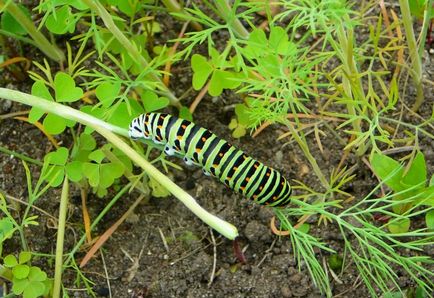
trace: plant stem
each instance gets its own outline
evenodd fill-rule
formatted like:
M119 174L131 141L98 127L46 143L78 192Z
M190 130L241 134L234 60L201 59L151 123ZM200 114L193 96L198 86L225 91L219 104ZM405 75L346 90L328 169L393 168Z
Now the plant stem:
M129 40L116 25L113 21L112 17L104 7L99 1L89 0L81 0L99 15L102 20L107 28L119 42L128 52L135 61L138 61L143 68L150 68L149 64L139 51L136 45ZM167 88L161 80L159 76L154 73L149 74L156 83L157 81L158 87L161 91L161 94L165 96L170 100L171 104L179 109L181 105L178 98Z
M432 21L431 19L430 12L433 4L432 0L428 0L425 8L423 22L422 29L420 35L419 52L418 50L419 56L419 57L423 57L423 55L428 29Z
M409 54L412 61L412 76L415 84L416 90L416 99L414 104L411 109L416 112L422 104L424 100L423 88L422 83L422 69L421 58L418 53L418 49L416 40L413 28L412 18L409 5L408 0L399 0L402 17L403 24L405 29L406 39L408 44Z
M221 15L237 36L242 39L248 39L249 37L249 33L242 24L238 18L236 18L235 13L232 13L232 9L230 5L227 0L215 0L215 4Z
M60 63L64 61L65 59L64 53L55 45L51 44L48 40L36 27L32 21L13 1L8 1L5 5L4 1L0 0L0 10L4 10L11 14L16 21L21 25L32 38L39 49L48 57Z
M133 161L141 167L149 176L157 181L173 194L176 197L188 208L204 222L229 239L234 240L238 235L238 231L233 225L209 213L198 204L193 197L183 190L166 176L160 172L120 138L112 132L115 132L124 136L128 136L127 130L107 123L101 120L82 112L69 107L28 94L17 91L4 88L0 88L0 97L22 103L27 105L34 106L47 112L49 112L70 120L76 121L91 127L106 138L110 142L128 156Z
M169 12L173 13L182 14L188 16L190 16L190 14L184 10L182 6L178 1L174 0L162 0L162 2ZM195 21L191 21L190 23L193 28L197 31L201 31L203 29L201 24Z
M57 233L56 251L55 260L55 270L53 290L53 297L56 298L60 297L61 282L62 272L63 258L63 254L64 236L66 223L67 209L69 194L69 184L68 179L69 178L65 177L62 189L59 212L58 228Z
M2 146L0 146L0 152L10 155L13 157L17 157L22 160L24 160L28 162L30 162L39 166L42 166L43 164L44 163L40 161L29 157L27 156L16 152L8 149Z

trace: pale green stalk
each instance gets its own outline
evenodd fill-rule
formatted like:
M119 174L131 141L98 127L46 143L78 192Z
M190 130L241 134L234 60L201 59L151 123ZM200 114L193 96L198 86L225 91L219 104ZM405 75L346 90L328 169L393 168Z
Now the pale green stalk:
M116 147L122 151L134 162L141 167L149 176L157 181L167 189L198 217L217 231L229 239L234 240L238 235L238 231L233 225L209 213L198 204L195 199L172 181L165 175L160 172L120 138L113 133L114 132L124 136L128 135L127 130L107 123L101 120L82 112L66 106L31 95L17 91L4 88L0 88L0 98L4 98L10 100L39 108L47 112L53 113L66 119L77 121L94 129L103 136Z
M60 204L57 234L56 250L55 261L55 270L53 290L53 298L57 298L60 297L60 293L62 281L63 255L64 237L66 222L67 210L69 195L69 184L68 179L69 178L65 177L62 189Z
M432 8L433 3L432 0L428 0L425 8L423 22L422 29L420 34L419 53L419 57L423 57L423 55L428 29L432 21L431 18L430 12Z
M65 60L64 53L55 45L51 44L48 40L36 27L32 21L13 1L9 1L5 2L0 0L0 9L9 12L13 17L26 31L32 38L38 48L48 57L58 62L61 62Z
M232 9L230 5L227 0L214 0L215 4L221 15L225 20L230 27L239 38L244 39L248 39L249 37L249 33L242 24L239 19L235 17L232 13Z
M399 0L403 23L405 30L407 45L408 43L409 54L412 61L412 75L416 89L417 94L415 102L412 108L413 111L417 111L423 102L424 98L422 82L422 69L421 58L418 53L418 49L416 40L413 28L412 18L409 5L408 0Z
M107 28L119 42L128 52L135 61L138 61L143 68L150 68L149 64L139 51L136 45L130 41L116 25L113 21L112 17L104 7L99 1L89 0L81 0L90 7L92 11L96 12L100 17L104 23ZM179 103L179 99L167 88L161 80L155 73L151 73L150 75L155 82L157 82L162 94L168 98L173 106L180 108L181 104Z

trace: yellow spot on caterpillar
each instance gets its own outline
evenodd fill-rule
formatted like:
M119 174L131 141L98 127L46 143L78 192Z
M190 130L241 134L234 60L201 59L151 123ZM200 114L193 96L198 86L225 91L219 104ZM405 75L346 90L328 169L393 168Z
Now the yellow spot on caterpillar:
M255 201L257 197L257 195L254 195L252 197Z
M200 148L196 148L195 152L196 150L196 153L200 153L201 151L201 149Z
M266 176L269 177L270 175L269 171L268 173L267 171Z
M259 190L262 190L263 188L263 186L261 186L260 185Z
M180 135L178 136L177 137L178 140L182 140L183 136Z
M277 196L273 196L272 200L275 201L277 198Z
M250 177L246 177L245 180L247 182L251 181L250 180Z
M187 126L183 124L183 125L180 126L184 129L188 128L187 127Z
M244 157L242 158L247 159L247 156L245 155L242 156Z
M201 139L204 143L207 139L205 137L202 137Z
M240 190L243 191L245 190L245 187L240 187Z
M258 166L257 164L256 164L254 164L254 168L256 168L257 170Z
M227 181L231 180L232 177L227 177L226 179Z
M235 171L239 168L235 166L233 168L234 172Z
M220 158L221 157L224 155L221 151L219 154Z
M160 125L157 126L158 129L162 129L163 127Z
M213 164L213 167L216 168L218 167L218 164Z
M164 119L164 116L160 115L160 119Z

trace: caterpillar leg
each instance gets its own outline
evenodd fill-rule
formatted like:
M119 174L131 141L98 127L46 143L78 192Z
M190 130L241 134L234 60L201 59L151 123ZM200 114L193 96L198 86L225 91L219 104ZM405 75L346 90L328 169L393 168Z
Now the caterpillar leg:
M166 144L165 148L164 149L165 154L167 154L169 156L173 156L175 153L175 149L172 147Z
M194 165L194 164L193 160L190 159L186 157L184 157L183 160L187 166L190 166Z

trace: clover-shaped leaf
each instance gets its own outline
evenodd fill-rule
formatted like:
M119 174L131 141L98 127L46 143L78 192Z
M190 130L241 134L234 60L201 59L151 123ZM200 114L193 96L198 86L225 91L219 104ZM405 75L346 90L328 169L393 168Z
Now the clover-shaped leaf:
M40 97L46 99L50 101L54 101L54 100L47 87L42 81L35 81L32 86L31 93L32 95ZM38 108L34 107L33 106L29 114L29 119L30 123L34 123L40 119L43 115L45 112L42 110Z
M100 102L101 102L103 107L107 108L111 106L118 95L120 91L121 87L121 84L119 83L103 82L102 84L98 85L98 86L95 91L96 95L96 96Z
M168 106L169 105L169 101L170 100L165 97L160 97L155 93L151 91L147 90L142 95L143 106L144 106L146 112L151 112L159 110L164 108Z
M62 183L64 176L64 170L65 166L68 156L68 149L64 147L60 147L60 148L53 152L48 153L45 157L44 162L43 173L41 174L47 182L49 182L52 187L57 187Z
M22 251L21 253L20 251L19 258L19 264L24 264L30 261L31 260L31 256L32 256L30 252L26 251Z
M22 279L26 278L29 274L30 270L30 267L27 265L23 264L19 264L15 266L12 269L13 276L18 279Z
M395 220L391 222L388 224L388 228L391 233L397 234L404 233L408 231L410 227L410 219L408 218L400 218L402 219Z
M212 72L213 71L213 67L208 63L207 59L203 56L198 54L194 54L191 59L191 64L193 72L193 77L192 81L193 87L196 91L202 88L205 84L209 76Z
M0 243L1 243L6 239L10 238L15 230L13 221L9 218L5 217L1 219L0 220ZM0 250L1 253L1 248Z
M81 88L75 86L75 82L72 77L68 74L62 72L58 72L54 79L54 87L56 96L55 97L57 102L74 102L78 100L83 96L83 92Z
M13 255L8 255L4 258L3 262L4 260L4 265L7 267L11 268L19 264L17 258Z
M53 33L58 34L63 34L67 32L73 33L75 29L75 25L78 20L75 14L71 13L71 8L67 5L55 9L55 11L51 14L48 17L45 24L48 30L49 30Z

